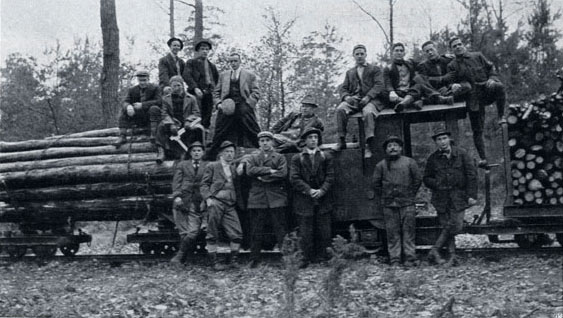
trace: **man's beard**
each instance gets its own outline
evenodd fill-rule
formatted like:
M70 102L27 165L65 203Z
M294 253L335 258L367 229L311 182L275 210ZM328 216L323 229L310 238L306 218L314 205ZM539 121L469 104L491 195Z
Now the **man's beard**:
M387 153L387 158L392 161L396 160L400 157L400 153L396 152L398 153L388 154Z

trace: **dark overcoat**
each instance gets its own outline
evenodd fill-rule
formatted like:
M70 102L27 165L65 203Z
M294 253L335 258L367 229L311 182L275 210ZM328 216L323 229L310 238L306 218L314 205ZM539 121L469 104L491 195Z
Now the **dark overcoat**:
M398 87L400 82L400 76L398 68L396 63L391 63L391 66L385 66L383 75L385 84L385 88L387 92L395 91ZM408 70L409 70L410 78L409 86L414 86L415 84L414 80L416 73L416 66L414 61L410 60L405 60L404 63Z
M381 70L378 66L367 63L363 72L362 79L360 79L357 70L357 65L347 71L343 84L341 86L339 92L343 102L347 96L357 96L361 98L365 96L369 96L371 100L385 98L384 93L384 84Z
M260 209L286 207L288 205L287 192L287 183L288 169L287 162L284 156L274 151L268 154L260 150L258 150L251 155L245 160L246 164L246 173L251 179L251 185L247 204L247 208L252 209ZM278 170L275 174L270 174L270 169Z
M185 62L181 58L177 58L180 70L179 74L174 59L171 53L170 53L165 56L159 59L158 67L159 75L159 85L161 89L169 85L169 81L171 77L178 75L182 76L185 68Z
M199 205L202 199L200 188L205 168L209 162L204 161L200 161L197 173L195 172L192 160L184 160L176 163L174 170L173 180L172 182L173 198L179 197L183 200L184 206L188 206L192 203Z
M205 75L204 59L200 58L195 58L187 60L182 76L184 80L188 86L188 92L193 95L195 95L195 88L199 88L203 91L207 91L207 93L211 93L213 89L218 83L219 74L216 66L208 60L211 77L211 84L207 86Z
M205 168L203 178L202 177L201 194L203 199L206 200L209 198L217 198L215 197L219 192L219 191L223 190L228 180L223 170L220 160L216 160L218 161L208 163ZM242 199L241 201L242 196L240 190L240 179L237 174L233 163L230 167L236 194L237 204L240 208L244 208Z
M144 99L141 95L141 89L139 85L136 85L130 88L129 89L125 98L123 105L124 108L131 104L131 105L138 102L141 102L143 111L148 112L151 106L160 106L162 101L159 87L151 83L149 83L145 90L144 95Z

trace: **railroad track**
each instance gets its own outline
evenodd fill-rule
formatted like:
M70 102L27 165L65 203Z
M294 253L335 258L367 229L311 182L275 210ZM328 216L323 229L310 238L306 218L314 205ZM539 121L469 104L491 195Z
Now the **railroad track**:
M165 255L129 254L87 254L83 255L67 256L58 255L48 258L40 258L30 254L20 258L14 258L4 255L0 256L0 264L7 264L17 262L46 262L50 261L71 262L93 262L106 263L118 265L118 264L134 262L145 263L155 263L166 262L172 257ZM533 249L511 248L500 247L502 248L472 248L458 249L457 254L463 257L476 257L499 258L508 256L533 255L541 256L558 255L563 255L563 247L545 247ZM267 252L262 254L265 258L274 262L282 256L279 252ZM202 254L196 254L193 258L195 262L203 262L205 259ZM429 249L417 249L417 254L424 256L428 253ZM250 254L243 251L240 255L242 259L248 258ZM376 254L378 251L371 251L365 255Z

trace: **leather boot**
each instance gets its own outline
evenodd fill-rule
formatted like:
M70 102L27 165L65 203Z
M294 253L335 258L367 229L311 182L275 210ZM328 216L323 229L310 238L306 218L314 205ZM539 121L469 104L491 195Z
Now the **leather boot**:
M177 253L169 262L175 265L180 265L184 262L187 252L189 245L187 239L182 239L180 243L179 249Z
M151 122L150 125L150 134L149 141L153 144L155 144L156 140L156 138L158 123L156 122Z
M339 141L336 146L335 151L338 151L336 152L343 150L347 148L346 141L345 137L341 137L340 136Z
M394 110L397 113L399 113L403 111L403 110L414 102L414 98L410 95L406 95L403 100L399 103L395 105Z
M449 240L448 248L449 258L445 265L450 267L453 266L457 266L456 251L456 249L455 238L451 238L450 242Z
M231 251L231 253L229 259L229 263L230 267L235 269L239 268L239 251Z
M454 97L452 96L438 96L437 98L437 102L440 104L453 105L454 103Z
M162 164L165 158L164 149L162 147L158 146L157 149L156 163L158 164Z
M433 247L429 253L428 256L429 261L433 261L438 264L440 265L445 263L445 261L441 256L437 248L435 247Z
M226 269L225 265L221 264L216 252L213 252L208 254L209 260L210 260L210 264L208 265L212 266L215 271L222 271Z
M127 129L120 129L119 136L119 137L115 144L113 145L117 148L121 148L120 147L127 142L127 136L126 138L127 133Z

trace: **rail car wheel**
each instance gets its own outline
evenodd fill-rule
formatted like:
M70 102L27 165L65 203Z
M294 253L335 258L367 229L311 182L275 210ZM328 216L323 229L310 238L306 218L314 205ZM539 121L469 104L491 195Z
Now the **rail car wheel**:
M32 246L32 250L34 254L38 257L45 258L54 256L56 254L57 248L56 246L48 245L35 245L37 246Z
M27 246L16 246L14 245L10 246L4 247L9 256L13 258L20 258L24 256L26 254L27 250Z
M517 245L521 248L528 249L534 248L538 248L544 245L548 245L553 243L547 234L518 234L514 236Z
M143 254L147 254L150 255L155 254L159 254L160 252L159 248L158 248L157 244L146 242L141 242L140 245L140 249Z
M75 255L78 252L79 248L80 245L77 243L71 243L73 244L68 244L64 245L59 248L63 255L70 257Z
M177 253L178 249L178 245L173 243L164 243L162 244L161 245L161 249L160 247L161 254L169 256L175 255Z
M557 233L556 236L556 238L560 245L563 246L563 233Z

